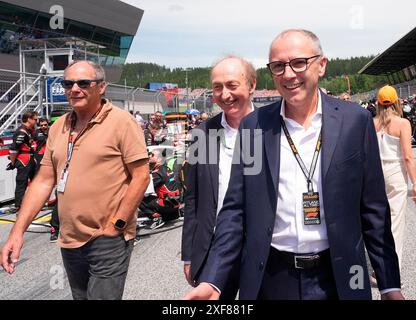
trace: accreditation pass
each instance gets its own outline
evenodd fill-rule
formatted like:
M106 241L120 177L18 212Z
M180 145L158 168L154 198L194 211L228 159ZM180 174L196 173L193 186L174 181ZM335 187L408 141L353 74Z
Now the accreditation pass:
M303 193L303 205L304 221L304 225L319 225L321 222L320 212L319 193L317 192L306 192L308 193Z
M68 172L67 168L64 168L61 175L60 179L57 186L57 191L61 193L63 193L64 192L67 181L68 176Z

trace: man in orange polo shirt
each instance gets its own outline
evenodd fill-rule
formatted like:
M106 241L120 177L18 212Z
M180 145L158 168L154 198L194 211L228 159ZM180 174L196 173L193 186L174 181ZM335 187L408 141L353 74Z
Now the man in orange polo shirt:
M74 299L121 299L123 292L136 229L136 215L137 209L149 182L148 154L145 145L143 133L132 115L118 108L102 97L106 89L104 70L100 66L88 61L75 61L66 68L62 83L73 111L59 118L50 129L46 149L40 169L24 199L19 216L2 250L1 263L6 272L13 273L23 244L23 234L52 191L53 187L57 184L60 228L58 241Z

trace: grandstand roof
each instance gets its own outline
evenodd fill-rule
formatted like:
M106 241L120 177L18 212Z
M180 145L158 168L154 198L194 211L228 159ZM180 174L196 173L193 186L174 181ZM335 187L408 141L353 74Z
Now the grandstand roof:
M372 60L358 72L361 74L378 75L385 75L389 74L394 73L412 65L416 65L416 27L387 49Z
M47 13L49 14L50 8L54 5L61 5L64 9L64 18L81 22L134 36L136 33L142 18L144 12L143 10L118 0L70 0L44 0L40 1L26 0L2 0L3 2Z

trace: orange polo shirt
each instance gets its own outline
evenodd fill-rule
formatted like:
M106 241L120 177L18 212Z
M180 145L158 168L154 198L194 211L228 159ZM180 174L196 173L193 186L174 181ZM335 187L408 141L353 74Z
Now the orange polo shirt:
M148 158L143 132L132 115L112 105L108 100L103 100L104 105L100 112L91 123L90 128L76 141L68 169L68 176L64 193L58 192L58 211L60 223L60 231L58 243L62 248L76 248L101 235L111 219L116 214L130 182L131 178L126 165L135 161ZM51 126L43 159L41 165L53 166L58 182L66 162L70 125L70 114L68 113L60 118ZM128 221L124 234L126 240L134 239L136 231L136 214L134 213Z

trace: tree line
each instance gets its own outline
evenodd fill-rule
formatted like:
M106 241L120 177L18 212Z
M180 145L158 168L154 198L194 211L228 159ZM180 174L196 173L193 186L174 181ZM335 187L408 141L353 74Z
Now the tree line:
M136 87L146 87L147 84L152 82L173 83L177 84L181 88L186 88L186 79L188 87L192 89L199 88L210 88L210 82L209 75L210 71L210 67L184 68L169 68L152 63L129 63L124 65L120 80L120 84L125 84ZM384 83L387 80L382 76L359 75L358 71L375 57L369 56L367 57L352 57L348 59L330 59L327 65L325 77L320 82L320 86L323 87L337 95L348 91L347 75L350 83L351 94L359 93L369 91ZM275 89L272 78L266 67L257 69L257 89Z

